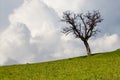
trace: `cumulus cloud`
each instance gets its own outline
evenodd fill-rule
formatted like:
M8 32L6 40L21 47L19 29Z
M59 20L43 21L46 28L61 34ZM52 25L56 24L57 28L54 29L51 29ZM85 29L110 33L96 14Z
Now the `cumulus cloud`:
M1 38L1 54L4 54L5 58L11 58L16 61L22 63L20 62L24 63L28 61L29 62L31 61L28 59L34 59L32 58L36 59L32 61L40 61L52 59L52 53L54 54L56 50L57 50L57 47L60 41L60 35L58 29L59 29L59 25L58 20L59 22L59 18L57 15L54 10L45 5L44 3L39 0L29 0L27 1L25 0L24 4L22 6L15 10L13 14L11 14L9 19L11 24L10 24L9 28L8 28L2 33ZM8 49L7 51L4 49Z
M2 65L7 61L6 57L2 54L0 54L0 65Z
M0 65L8 64L21 63L37 62L53 60L71 57L86 55L85 49L83 43L78 39L74 39L74 37L72 35L66 36L60 33L61 27L67 26L66 25L61 23L60 20L61 15L58 13L62 13L62 11L69 9L74 11L79 9L79 8L85 4L84 0L74 0L76 1L68 0L60 0L62 1L55 0L51 1L45 0L24 0L24 3L19 7L15 9L14 13L9 16L9 20L10 24L6 30L0 34L0 60ZM113 50L119 47L120 42L118 41L120 40L118 35L116 34L112 34L114 35L105 35L101 37L92 39L89 41L93 52L101 52ZM71 6L68 5L68 1L69 3Z
M4 0L0 0L0 33L4 31L8 26L9 25L9 21L8 18L9 14L11 14L16 7L20 6L23 2L23 0L10 0L12 1ZM7 6L6 7L6 5L7 5Z
M54 1L46 0L41 0L48 5L48 6L52 8L53 8L60 16L62 12L66 10L77 11L78 11L86 4L85 1L86 0L73 0L75 1L71 0L52 0ZM69 4L68 5L68 3L69 3Z
M32 50L33 52L30 42L30 32L25 25L20 23L15 23L17 24L11 24L8 29L4 31L1 36L0 43L1 44L0 47L0 51L2 55L3 55L5 60L9 59L8 58L18 61L19 63L23 62L22 63L27 61L27 58L28 60L31 55L32 57ZM29 54L29 55L26 54L30 53Z
M94 53L97 52L105 52L115 50L115 49L120 48L120 41L119 43L120 39L119 36L116 34L108 35L107 34L103 35L103 36L96 39L90 40L90 44Z

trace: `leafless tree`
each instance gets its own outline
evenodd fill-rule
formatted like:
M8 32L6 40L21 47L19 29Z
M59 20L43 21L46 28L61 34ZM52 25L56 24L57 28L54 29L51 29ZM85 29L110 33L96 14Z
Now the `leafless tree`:
M82 40L86 48L87 54L90 55L91 55L91 51L88 41L89 38L95 35L96 35L97 31L98 33L99 31L97 27L97 24L102 22L103 20L99 11L98 10L91 12L88 11L86 14L80 13L76 13L69 11L67 11L63 12L63 16L61 20L61 21L66 23L70 25L68 26L64 28L63 28L62 32L67 35L67 34L72 33L74 33L72 34L76 37L74 38L78 38Z

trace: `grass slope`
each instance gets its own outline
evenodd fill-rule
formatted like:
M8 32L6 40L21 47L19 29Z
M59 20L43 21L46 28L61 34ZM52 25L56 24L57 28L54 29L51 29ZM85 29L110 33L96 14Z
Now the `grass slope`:
M40 63L34 64L16 65L10 66L4 66L0 67L0 80L120 80L120 50L115 50L117 51L110 52L103 54L96 54L92 56L86 57L81 57L73 58L62 60L55 61L51 62Z

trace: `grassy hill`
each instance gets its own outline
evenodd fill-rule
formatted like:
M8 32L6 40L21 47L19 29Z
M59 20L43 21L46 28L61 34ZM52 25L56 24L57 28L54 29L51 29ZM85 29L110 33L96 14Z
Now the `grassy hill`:
M92 56L86 57L79 57L67 59L55 61L42 63L30 64L19 65L5 66L0 67L0 80L120 80L120 50L116 50L116 51L104 53L96 54Z

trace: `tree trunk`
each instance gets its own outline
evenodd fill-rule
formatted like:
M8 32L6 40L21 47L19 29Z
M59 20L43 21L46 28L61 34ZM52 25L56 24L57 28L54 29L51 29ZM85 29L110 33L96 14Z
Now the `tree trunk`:
M87 41L83 41L86 48L87 54L88 56L92 54L91 53L90 47Z

